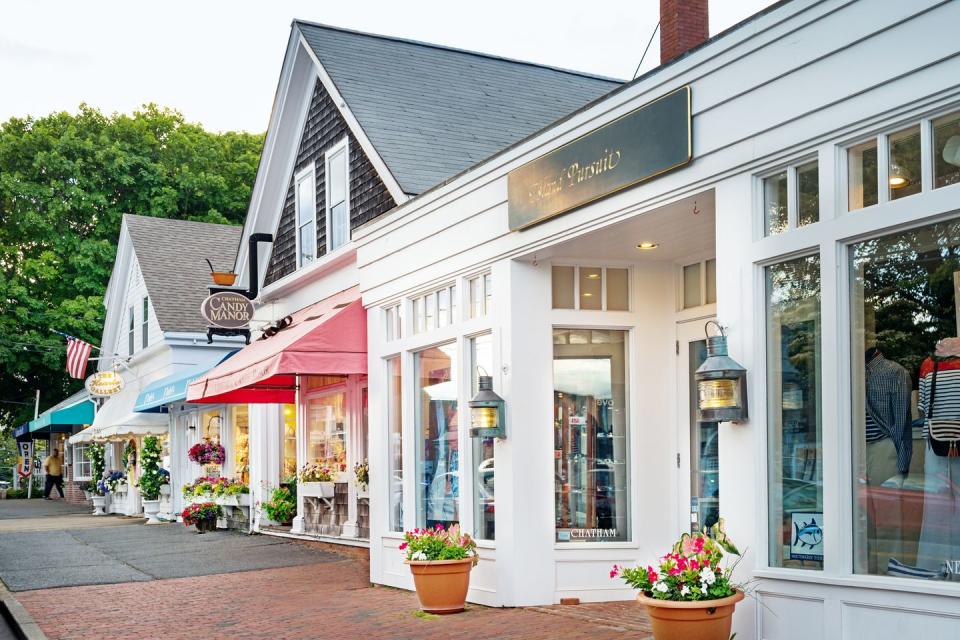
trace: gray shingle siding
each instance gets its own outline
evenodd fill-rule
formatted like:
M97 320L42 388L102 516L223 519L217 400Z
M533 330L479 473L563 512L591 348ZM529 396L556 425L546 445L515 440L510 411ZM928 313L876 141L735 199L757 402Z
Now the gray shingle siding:
M200 313L201 304L208 294L208 287L212 284L205 258L209 258L216 268L225 271L232 269L243 227L126 214L124 218L158 323L163 332L206 332L207 323Z
M295 205L294 177L313 162L316 174L317 227L317 251L318 257L326 254L325 177L324 155L326 151L347 136L349 141L350 189L350 226L352 230L393 208L396 204L369 159L365 154L324 87L318 82L314 91L298 149L297 156L284 204L265 280L266 285L272 283L296 270Z
M416 195L459 173L620 86L616 80L428 44L368 34L297 21L298 26L373 145L407 194Z

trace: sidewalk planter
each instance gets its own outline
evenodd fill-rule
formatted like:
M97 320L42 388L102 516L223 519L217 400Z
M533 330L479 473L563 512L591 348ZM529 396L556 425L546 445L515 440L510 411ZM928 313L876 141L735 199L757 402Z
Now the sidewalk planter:
M460 560L446 560L426 561L404 560L410 567L421 608L424 612L443 615L457 613L464 611L470 578L470 573L477 560L476 556Z
M107 496L101 495L93 495L91 498L94 508L93 516L103 516L107 515L105 509L107 502Z
M646 607L650 619L655 640L729 640L731 633L732 617L736 604L745 598L744 593L738 590L735 594L722 599L698 601L671 601L655 599L639 593L636 599Z
M161 522L158 517L158 515L160 508L160 499L156 500L143 500L142 502L144 515L147 519L146 524L150 525L153 524L160 524Z
M299 485L298 492L304 497L327 498L334 498L334 491L335 483L331 481L329 482L304 482Z

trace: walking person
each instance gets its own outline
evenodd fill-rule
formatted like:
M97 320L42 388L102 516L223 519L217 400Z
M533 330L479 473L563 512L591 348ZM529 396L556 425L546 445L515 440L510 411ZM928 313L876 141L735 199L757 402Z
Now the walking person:
M44 460L44 467L46 475L44 500L51 500L50 494L55 486L60 494L61 499L65 498L63 489L62 464L59 454L59 450L55 447L49 456Z

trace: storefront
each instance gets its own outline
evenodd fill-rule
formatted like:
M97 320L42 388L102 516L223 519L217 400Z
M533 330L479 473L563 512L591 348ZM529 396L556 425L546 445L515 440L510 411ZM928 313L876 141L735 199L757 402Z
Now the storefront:
M960 284L960 95L945 80L960 72L952 26L960 19L960 7L954 3L796 2L780 4L354 232L361 290L368 313L371 491L371 579L404 589L413 587L399 547L404 529L458 522L479 539L481 560L471 579L471 601L510 606L633 598L633 592L609 576L610 565L650 564L683 532L725 518L730 536L747 552L736 576L754 582L756 598L742 602L734 619L738 638L953 637L960 617L956 556L960 556L960 495L952 478L951 369L960 369L957 307ZM712 319L724 327L733 357L747 368L748 417L736 423L698 423L693 373L705 358L706 323ZM476 391L477 372L489 372L506 404L506 438L470 438L467 404ZM639 121L639 135L610 134ZM658 128L641 124L656 109Z
M255 503L269 502L277 489L286 486L296 497L296 509L289 522L271 521L263 508L254 511L254 529L266 533L312 537L342 544L361 544L368 536L366 486L356 481L356 466L366 460L367 435L366 338L365 313L355 289L348 289L289 315L263 333L260 338L208 373L190 382L186 395L189 409L204 422L206 416L229 414L232 418L233 444L238 455L243 451L250 468L245 468ZM326 469L330 479L320 484L310 474ZM330 491L321 491L317 485L331 483ZM235 447L241 438L246 447Z

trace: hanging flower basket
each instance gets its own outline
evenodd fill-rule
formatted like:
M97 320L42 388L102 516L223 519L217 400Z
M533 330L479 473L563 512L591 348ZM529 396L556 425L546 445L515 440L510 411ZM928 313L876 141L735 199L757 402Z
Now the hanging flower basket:
M188 450L188 458L195 463L202 465L222 465L226 459L226 453L224 448L221 444L206 441L195 444Z

